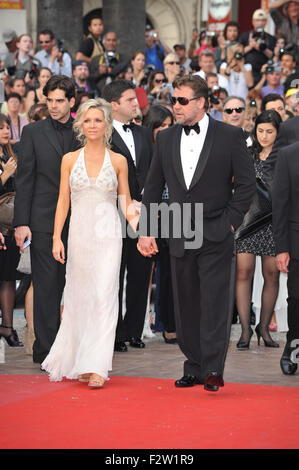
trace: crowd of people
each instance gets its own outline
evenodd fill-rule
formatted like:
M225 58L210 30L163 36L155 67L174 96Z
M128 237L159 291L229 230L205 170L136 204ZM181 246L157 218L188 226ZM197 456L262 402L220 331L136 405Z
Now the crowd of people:
M0 72L5 88L5 100L2 104L0 118L0 194L4 195L16 193L18 208L15 212L14 229L2 227L0 261L0 300L2 319L0 334L11 347L23 346L13 326L16 281L24 276L18 268L25 238L31 239L32 281L26 295L25 310L27 325L25 338L27 351L37 363L43 364L56 337L59 322L64 310L64 276L62 268L47 261L46 278L41 275L43 260L38 250L49 249L52 239L59 183L59 174L55 183L36 176L44 171L23 157L30 151L35 154L46 148L41 126L40 135L35 138L28 123L55 120L60 113L70 113L70 119L82 119L82 109L91 112L87 104L95 99L102 103L100 110L104 113L103 102L110 102L113 112L111 150L126 157L130 195L138 212L143 198L143 191L159 132L172 127L179 121L174 108L177 103L183 107L189 103L188 99L173 96L179 78L195 76L203 79L208 88L207 112L211 118L242 130L247 149L252 158L257 183L267 192L270 166L272 181L275 169L271 158L283 123L299 116L298 93L298 66L299 2L278 0L271 3L270 13L278 28L275 37L266 32L267 14L260 8L253 13L251 31L243 32L236 21L229 21L222 32L215 35L207 31L193 31L190 45L175 44L172 48L162 40L158 32L149 26L145 32L145 51L136 51L128 63L119 52L117 32L105 30L102 18L92 16L88 26L89 34L84 37L76 54L72 58L50 28L38 32L38 44L34 45L32 37L26 33L19 36L11 28L3 32L3 39L7 47L7 54L0 63ZM152 259L138 251L136 238L127 237L123 241L121 261L114 274L119 272L118 312L114 320L116 330L113 351L126 352L131 347L144 349L143 337L162 330L165 343L177 344L168 239L158 238L159 251ZM250 233L242 225L235 233L237 263L235 313L241 323L242 333L237 345L240 350L248 349L253 332L252 292L257 255L262 258L262 287L260 319L255 329L259 345L261 337L267 347L280 347L271 337L269 331L277 331L275 308L278 295L280 270L277 261L277 249L270 210L261 224ZM49 128L49 136L58 135L61 155L79 150L79 143L74 143L71 126L67 131L68 118L64 127ZM25 201L36 197L38 192L47 210L33 200L30 216ZM193 373L176 386L190 386L198 382ZM79 367L82 381L89 381L89 371ZM60 313L50 323L46 316L51 309ZM169 201L167 184L163 192L162 201ZM151 302L155 303L155 315L148 315ZM51 195L43 194L43 185L49 185ZM50 278L56 286L57 294L53 295ZM56 259L63 265L60 247ZM283 371L288 374L293 368L288 364ZM61 87L59 80L68 78L68 82ZM53 150L44 150L45 159ZM88 139L90 156L94 150ZM283 4L285 17L278 10ZM70 375L75 378L77 371L75 367ZM153 284L157 287L153 296ZM82 122L77 130L82 131Z

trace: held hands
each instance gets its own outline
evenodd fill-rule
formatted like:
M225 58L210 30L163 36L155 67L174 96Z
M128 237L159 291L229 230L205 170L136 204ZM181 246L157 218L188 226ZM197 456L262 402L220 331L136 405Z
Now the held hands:
M288 273L288 267L290 259L289 253L287 252L283 252L285 253L279 253L276 257L276 265L279 271L286 274Z
M54 239L53 237L53 243L52 252L54 259L62 264L65 264L65 252L64 245L61 239Z
M138 250L143 256L148 257L152 257L152 255L155 255L159 251L154 237L139 237L139 239L137 245Z

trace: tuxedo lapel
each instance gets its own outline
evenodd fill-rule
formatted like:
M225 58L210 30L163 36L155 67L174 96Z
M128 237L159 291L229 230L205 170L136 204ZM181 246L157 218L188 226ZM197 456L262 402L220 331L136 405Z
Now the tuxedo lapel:
M183 171L181 160L180 143L181 139L182 127L181 125L177 125L175 129L175 132L173 142L173 150L170 157L172 160L175 172L180 183L184 188L186 191L187 189L184 176Z
M192 189L193 186L197 184L202 175L208 160L209 155L213 144L215 131L216 127L216 121L209 116L209 124L208 129L203 147L200 155L198 161L192 180L189 189Z
M128 158L130 156L132 159L130 152L128 148L123 140L120 135L114 127L112 135L113 145L117 147L118 148L120 153Z
M45 121L44 128L46 137L55 149L60 157L62 157L63 153L63 149L62 149L56 134L55 129L54 129L49 116Z

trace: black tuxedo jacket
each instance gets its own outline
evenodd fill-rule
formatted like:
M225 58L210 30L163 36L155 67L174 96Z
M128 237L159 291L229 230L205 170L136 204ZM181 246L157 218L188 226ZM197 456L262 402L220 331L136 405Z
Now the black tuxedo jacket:
M271 153L266 160L263 165L263 174L265 182L269 191L272 193L276 162L277 162L278 156L280 149L294 143L299 141L299 116L291 118L284 122L280 124L278 135L274 146Z
M32 231L52 233L53 232L56 207L59 193L60 175L60 170L63 151L61 147L54 128L49 117L47 119L38 121L25 126L22 133L19 149L18 169L16 179L16 190L14 220L14 227L24 225L29 226ZM70 151L74 151L80 147L80 145L74 132Z
M135 145L136 163L136 167L129 150L119 133L114 128L112 135L111 150L121 154L126 157L128 165L128 172L129 186L132 199L139 201L141 201L142 197L141 193L142 193L149 168L151 163L153 151L153 144L151 134L147 127L135 125L132 131Z
M292 258L299 259L299 141L278 151L278 155L273 186L272 195L273 225L275 242L277 253L289 252Z
M158 133L155 152L144 190L143 203L139 227L142 235L152 235L149 231L143 232L145 219L149 228L150 216L150 203L160 203L163 189L166 181L169 192L169 204L179 203L183 209L183 203L191 203L191 218L194 211L192 207L196 203L203 203L203 227L200 227L204 238L213 242L223 241L231 229L231 224L236 230L242 222L244 216L249 207L255 191L255 173L252 159L247 149L242 129L231 126L209 117L209 125L206 137L190 187L186 188L181 162L180 145L182 126L178 125ZM172 256L180 257L184 255L185 237L176 238L170 233L169 246Z

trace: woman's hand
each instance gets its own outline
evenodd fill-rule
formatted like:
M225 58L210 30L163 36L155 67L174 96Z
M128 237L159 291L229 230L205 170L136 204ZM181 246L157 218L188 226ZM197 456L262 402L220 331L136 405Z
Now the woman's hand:
M52 252L54 259L62 264L66 263L65 262L65 252L64 245L61 239L57 239L53 238L53 243Z
M12 157L10 157L8 161L6 163L2 162L3 174L3 175L6 179L6 180L14 174L17 168L17 164L16 160Z

